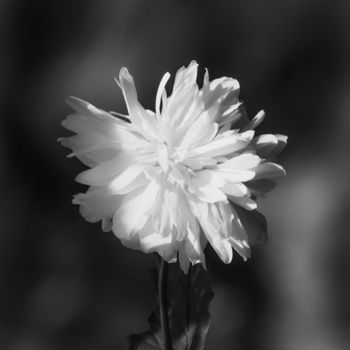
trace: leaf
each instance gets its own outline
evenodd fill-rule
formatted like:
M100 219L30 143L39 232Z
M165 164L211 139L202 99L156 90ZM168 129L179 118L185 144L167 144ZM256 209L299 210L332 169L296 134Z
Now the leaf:
M169 325L171 336L173 350L203 350L205 345L205 340L210 324L209 305L214 293L210 289L208 273L203 268L200 263L191 267L186 276L177 264L169 264L168 283L168 305ZM160 322L159 307L157 306L149 318L150 330L141 334L129 336L130 350L162 350L162 335L160 327ZM156 286L158 278L154 272L153 279ZM159 306L158 293L157 295L157 304Z

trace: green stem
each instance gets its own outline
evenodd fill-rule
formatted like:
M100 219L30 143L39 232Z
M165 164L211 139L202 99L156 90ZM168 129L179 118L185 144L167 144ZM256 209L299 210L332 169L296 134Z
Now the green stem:
M168 267L168 263L161 258L160 259L159 273L158 284L159 302L160 314L160 319L162 335L163 345L163 350L173 350L171 342L171 338L169 326L168 312L167 297L167 285Z

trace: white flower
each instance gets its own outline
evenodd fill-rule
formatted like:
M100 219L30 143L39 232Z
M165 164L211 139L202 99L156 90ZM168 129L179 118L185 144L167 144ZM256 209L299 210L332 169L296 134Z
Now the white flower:
M282 167L272 162L275 156L286 144L286 136L267 134L254 137L254 128L264 119L264 113L260 111L253 120L249 121L239 100L239 84L237 80L225 77L210 81L206 70L202 89L197 86L197 62L191 62L187 68L183 67L177 71L171 96L167 96L165 86L171 74L166 73L161 80L156 97L155 112L143 108L139 102L133 78L125 67L120 70L118 83L123 93L129 114L125 116L112 112L107 113L78 98L71 97L66 101L76 111L61 123L77 135L61 139L62 144L72 149L70 156L75 156L90 168L77 176L77 182L90 186L86 193L76 195L72 202L79 205L82 216L89 222L102 221L103 231L112 230L125 246L147 252L158 252L167 262L175 262L178 256L182 270L187 271L190 263L206 263L203 250L208 241L225 264L232 260L232 247L245 259L250 256L248 237L242 219L250 210L254 214L257 207L255 199L270 188L271 183L268 179L286 174Z

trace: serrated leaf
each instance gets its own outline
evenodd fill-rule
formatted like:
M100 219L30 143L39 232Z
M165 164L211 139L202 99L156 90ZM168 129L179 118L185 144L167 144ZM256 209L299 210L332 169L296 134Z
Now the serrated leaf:
M168 307L169 325L171 336L173 350L203 350L205 345L205 340L210 324L209 305L214 293L210 289L208 273L203 268L200 263L191 267L188 275L185 275L176 262L176 264L169 264L168 283ZM149 318L150 330L141 334L129 336L130 350L162 350L162 335L160 327L160 319L158 305ZM159 304L158 295L157 293L157 305ZM156 284L158 278L154 278Z

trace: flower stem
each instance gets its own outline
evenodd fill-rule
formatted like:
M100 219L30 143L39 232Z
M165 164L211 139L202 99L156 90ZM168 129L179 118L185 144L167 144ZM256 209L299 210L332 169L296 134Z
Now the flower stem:
M168 312L167 297L167 287L168 267L168 263L161 258L160 259L159 273L158 284L159 302L160 314L160 319L162 335L163 345L163 350L173 350L171 342L171 338L169 326Z

